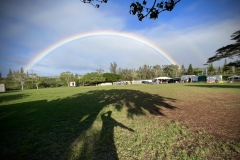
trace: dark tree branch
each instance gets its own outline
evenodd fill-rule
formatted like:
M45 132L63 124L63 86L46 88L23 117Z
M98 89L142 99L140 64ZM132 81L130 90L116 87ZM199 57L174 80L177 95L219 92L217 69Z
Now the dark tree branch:
M154 3L152 7L151 8L150 10L149 8L149 12L143 17L147 17L149 14L150 12L151 14L151 9L153 9L156 3L156 0L154 0Z
M231 62L225 66L231 66L240 67L240 60L235 60L237 61Z
M172 11L175 6L181 0L158 0L162 2L157 3L157 0L154 0L154 2L151 8L146 7L144 6L148 3L147 2L146 0L143 0L142 4L137 1L138 2L134 2L130 5L130 9L129 13L133 15L135 15L137 14L139 21L142 21L143 18L150 16L150 19L157 19L159 14L164 11ZM89 3L96 7L97 8L101 7L100 6L99 4L95 4L95 5L91 2L95 0L79 0L84 3ZM107 3L108 0L96 0L97 2L106 3ZM142 13L145 12L147 13Z
M95 5L91 2L95 0L80 0L81 2L85 3L89 3L97 8L101 7L100 6L99 4L95 4ZM108 0L96 0L98 2L104 3L102 2L107 3Z
M234 58L232 57L236 56L240 57L240 30L238 31L237 31L231 35L232 40L236 40L236 43L227 45L227 46L222 47L217 50L215 56L211 57L208 59L208 63L212 63L212 62L220 60L224 58Z
M146 5L146 1L144 0L142 4L142 5L138 2L133 2L130 6L130 14L136 15L134 14L138 13L138 18L141 22L142 20L142 19L146 17L150 14L150 19L157 19L159 14L164 11L172 11L172 10L179 1L180 3L180 0L163 0L159 3L156 4L156 1L158 0L154 0L154 2L151 8L143 7ZM144 15L142 12L144 11L143 8L145 9L147 13Z

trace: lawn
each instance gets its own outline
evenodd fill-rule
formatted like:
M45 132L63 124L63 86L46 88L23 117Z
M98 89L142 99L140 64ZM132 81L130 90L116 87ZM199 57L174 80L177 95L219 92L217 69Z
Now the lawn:
M172 84L150 85L100 86L96 87L56 88L51 88L35 90L11 91L0 94L0 159L101 159L208 159L240 159L240 84L208 84L194 83L192 84Z

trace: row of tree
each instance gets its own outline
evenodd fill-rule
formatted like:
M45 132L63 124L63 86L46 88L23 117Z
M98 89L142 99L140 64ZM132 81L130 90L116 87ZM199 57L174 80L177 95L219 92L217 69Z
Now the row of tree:
M152 79L156 77L162 76L175 77L179 77L182 75L201 75L206 74L210 75L217 74L224 74L235 73L235 67L231 67L227 66L227 63L225 59L225 64L221 67L219 66L218 68L214 67L212 63L208 63L206 68L193 68L191 63L186 70L184 65L182 65L180 69L178 65L161 65L163 66L157 65L151 66L146 64L140 67L136 70L137 69L132 69L124 68L126 69L121 68L117 68L117 66L116 62L111 63L110 66L110 72L115 74L119 74L125 80Z
M106 82L129 81L136 80L153 79L157 77L163 76L174 77L179 77L182 75L201 75L206 74L210 75L217 74L222 74L224 75L230 73L234 73L235 71L234 67L227 66L226 59L222 67L215 68L212 63L207 63L207 70L202 68L193 68L191 63L186 70L183 64L180 69L178 65L161 65L163 66L157 65L151 66L146 64L142 66L137 69L119 68L116 62L110 63L110 73L104 73L104 69L99 69L94 72L83 75L78 74L74 74L69 71L63 72L58 76L53 77L39 76L35 73L24 72L23 68L17 71L12 71L10 68L8 73L6 78L1 77L1 71L0 76L1 83L7 84L7 89L24 89L24 87L28 89L36 88L38 89L39 87L44 88L52 87L69 86L70 82L75 81L77 86L83 85L96 85L100 83Z
M0 79L0 83L2 83L6 84L8 90L9 89L19 89L23 90L25 88L30 89L34 89L34 88L38 89L39 87L44 88L48 88L65 86L69 86L70 82L72 81L76 82L77 87L78 86L83 85L95 85L104 82L112 82L119 81L123 78L120 75L111 73L103 73L103 71L100 72L100 71L88 73L84 75L75 74L75 75L69 71L63 72L59 76L49 77L43 76L39 76L35 73L31 73L29 74L24 72L23 68L21 68L21 69L17 71L12 71L10 68L6 78L1 77Z
M1 81L1 83L4 83L8 85L6 86L12 89L17 89L21 88L21 90L23 90L26 83L28 84L28 88L37 88L38 90L39 85L42 81L42 77L38 76L37 75L36 73L32 73L28 74L28 73L29 72L25 73L23 68L21 66L21 69L17 71L12 71L10 68L6 78L0 77Z

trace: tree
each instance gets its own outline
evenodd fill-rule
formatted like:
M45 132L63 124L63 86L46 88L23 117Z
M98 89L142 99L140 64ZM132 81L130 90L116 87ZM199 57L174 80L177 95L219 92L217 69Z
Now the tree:
M230 71L231 73L235 73L235 66L230 66Z
M39 87L39 85L43 80L44 79L38 76L36 76L34 80L37 90Z
M211 62L208 68L208 72L210 75L214 75L213 74L215 70L215 68L214 68L212 63Z
M128 68L123 69L119 68L118 70L118 74L120 75L122 80L126 80L130 81L134 80L137 76L138 75L134 69L126 69Z
M122 80L130 80L130 74L129 69L125 68L126 69L119 68L118 71L119 76L120 75Z
M137 73L140 79L152 79L154 76L154 72L153 67L145 64L144 63L143 67L139 67L139 68L137 72Z
M117 63L115 62L111 63L110 62L110 67L109 70L110 68L110 73L116 74L117 72Z
M67 83L68 87L69 85L70 80L73 76L73 74L69 71L65 71L67 72L63 72L60 74L60 78Z
M193 68L191 62L188 68L187 73L188 75L192 75L193 73Z
M13 78L13 74L11 69L9 69L9 73L7 74L7 78L10 80L14 79Z
M208 59L208 63L209 63L220 60L224 58L232 58L236 56L240 57L240 30L239 30L235 32L231 35L231 40L236 40L236 43L230 44L226 46L219 48L216 52L215 56L211 57Z
M200 75L202 73L202 69L200 68L195 68L193 72L194 75Z
M24 88L24 84L26 79L26 74L24 72L22 67L21 66L21 70L17 72L15 72L13 73L13 77L15 80L20 82L21 86L21 90L25 89Z
M227 62L225 58L224 64L222 69L225 75L228 70L229 72L230 67L229 69L229 66L227 66Z
M236 60L238 61L231 62L228 64L227 65L227 66L231 66L238 67L235 69L238 69L239 68L240 70L240 60Z
M82 85L86 84L93 85L98 84L104 82L105 82L105 77L102 76L104 75L99 74L96 72L90 72L92 73L88 73L82 77L81 82L84 84Z
M146 74L144 69L142 68L144 67L139 67L139 70L138 68L137 72L139 79L146 79Z
M73 78L73 80L76 82L76 86L79 86L80 84L80 80L82 76L83 75L77 74L75 74Z
M151 19L157 19L159 14L164 11L172 11L175 6L181 0L162 0L161 2L157 3L157 0L154 0L153 4L148 7L147 5L147 1L146 0L142 0L144 1L142 3L136 2L132 2L130 6L130 10L129 13L133 15L137 15L137 16L140 22L141 20L147 17L148 17ZM81 2L85 3L89 3L97 8L101 7L99 6L101 5L93 3L94 0L81 0ZM103 3L101 2L107 3L108 0L97 0L97 1Z
M153 77L152 66L146 65L146 63L143 67L143 72L145 73L146 77L146 79L153 79Z
M217 71L219 75L220 74L222 73L221 67L219 66Z
M39 86L43 86L44 88L55 87L59 87L65 84L63 83L61 83L61 78L59 77L60 78L52 77L41 77L41 84L40 82Z
M131 81L132 81L137 78L138 74L137 73L135 70L136 69L131 69L129 75Z
M178 65L174 65L172 64L170 65L164 65L163 69L166 74L167 72L167 76L172 77L178 77L179 75L178 74L179 72L178 67L179 69Z
M2 77L2 75L0 71L0 80Z
M37 74L35 73L33 73L33 70L31 74L30 72L30 77L32 81L32 85L35 77L36 79Z
M187 74L186 73L185 68L183 64L182 65L180 71L181 75Z
M156 65L152 67L153 76L156 77L158 77L162 75L162 69L160 65Z
M24 71L23 67L21 67L20 72L20 73L24 73Z
M110 83L115 82L116 82L120 80L121 80L122 77L120 75L111 73L104 73L103 76L105 78L105 82L112 82Z
M32 83L35 83L36 88L38 89L39 87L39 83L40 85L43 81L44 80L43 77L37 76L37 74L32 72L30 75L31 75Z

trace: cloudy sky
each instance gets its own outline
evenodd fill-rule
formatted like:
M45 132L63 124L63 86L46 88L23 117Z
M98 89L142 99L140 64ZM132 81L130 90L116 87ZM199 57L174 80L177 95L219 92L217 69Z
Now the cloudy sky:
M92 5L83 3L78 0L66 1L68 0L20 0L2 0L0 3L0 71L5 77L9 70L16 71L22 67L29 72L33 71L39 75L58 75L64 71L70 71L74 73L82 74L95 71L98 69L104 69L107 73L111 62L116 62L120 68L137 68L145 64L152 65L164 65L174 63L188 67L190 63L195 67L203 67L209 57L213 56L218 48L234 42L230 39L230 35L234 32L240 29L240 12L239 8L240 4L240 0L221 0L215 1L203 0L199 1L187 0L181 0L171 12L162 12L157 20L153 20L146 18L142 22L138 21L137 16L129 15L129 6L133 0L109 0L107 4L100 4L100 8L94 8ZM107 35L87 36L71 41L71 37L78 35L87 35L93 33L115 33L119 36L112 34ZM213 66L223 66L223 61L213 62ZM149 6L154 0L147 0ZM39 55L45 53L45 57L38 57ZM51 51L47 52L50 47L54 47ZM61 43L65 41L69 43Z

